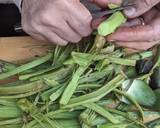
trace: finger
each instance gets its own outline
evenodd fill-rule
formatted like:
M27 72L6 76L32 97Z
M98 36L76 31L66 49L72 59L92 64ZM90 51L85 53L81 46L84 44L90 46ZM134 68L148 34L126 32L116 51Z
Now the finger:
M76 43L80 41L82 37L75 31L70 27L72 26L68 26L70 25L65 22L62 22L61 26L58 26L58 28L53 27L52 30L54 32L60 37L63 39L68 41L69 42Z
M90 35L90 34L92 31L91 25L92 17L90 13L83 4L79 3L76 5L75 6L75 7L70 8L69 13L70 11L70 15L68 15L67 20L67 22L72 29L76 32L82 37L86 37L86 36Z
M149 50L147 49L151 48L157 44L159 42L154 41L156 42L116 42L117 45L120 46L133 49L138 50Z
M160 12L160 2L156 7Z
M31 29L26 29L23 25L23 31L24 31L35 39L41 41L47 41L47 39L40 33L42 32L39 33L38 31Z
M65 40L60 37L55 33L51 31L46 30L46 32L45 30L43 34L42 34L45 38L46 39L48 40L46 41L53 43L53 44L57 44L63 46L67 45L68 41Z
M143 50L139 50L131 48L125 48L124 50L127 54L128 55L134 54L135 53L139 53L137 52L141 51Z
M56 23L54 21L53 23L51 22L43 23L43 25L45 28L46 29L47 29L53 32L54 33L56 33L60 38L69 42L75 43L80 41L82 37L74 30L72 28L64 19L61 18L57 21L61 21ZM39 32L41 33L43 32L45 34L42 28L41 30L40 28Z
M142 20L140 18L137 18L130 20L123 24L122 27L132 27L142 25Z
M25 32L30 35L34 38L40 41L47 41L46 37L44 36L42 35L44 34L41 34L43 31L42 27L38 25L29 25L32 26L28 28L30 29L26 29L26 31L24 27L23 30L25 30Z
M48 41L44 36L40 34L32 33L33 34L29 34L35 39L41 41Z
M140 42L149 41L156 41L160 38L158 34L157 33L158 29L157 29L152 26L148 25L144 25L144 26L127 27L125 27L120 28L114 33L107 37L107 40L112 41L120 41L131 42L136 41Z
M91 24L92 28L92 29L96 29L100 24L101 23L105 20L106 20L106 17L101 17L103 18L95 19L93 20Z
M56 23L44 24L45 28L52 31L52 32L57 34L60 38L67 41L68 42L76 43L80 41L82 37L73 29L72 28L66 21L63 20L65 19L62 19L58 20L62 22Z
M155 16L156 18L158 13L159 15L159 11L155 8L152 8L150 11L146 12L143 16L145 23L149 24L154 18L155 20Z
M125 10L124 11L125 15L130 18L133 18L141 16L143 14L148 11L153 7L159 3L159 0L135 0L132 2L136 5L133 7L131 7Z
M122 1L123 0L90 0L99 6L102 7L106 8L108 4L114 4L121 5Z

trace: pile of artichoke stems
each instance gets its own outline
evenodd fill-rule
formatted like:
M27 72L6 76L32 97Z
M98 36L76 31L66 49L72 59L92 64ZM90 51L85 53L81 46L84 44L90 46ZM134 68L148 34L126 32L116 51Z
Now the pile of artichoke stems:
M17 65L10 63L1 60L1 70L0 79L4 80L15 75L18 75L18 80L12 83L5 84L0 86L0 128L142 128L152 128L160 126L160 116L159 111L160 105L158 100L159 93L159 89L153 90L149 87L149 80L155 69L159 67L160 58L159 47L158 48L156 56L152 51L146 51L129 55L127 55L124 49L116 47L110 43L106 43L105 39L101 36L96 36L93 42L93 37L89 39L85 39L78 45L74 45L70 44L65 47L60 47L58 46L51 51L46 55L23 65ZM144 74L140 74L136 72L136 67L137 61L148 59L153 60L153 65L148 72ZM132 81L130 88L138 89L136 93L137 97L135 98L133 94L128 92L127 89L123 89L123 85L128 81ZM142 89L132 87L135 81L139 81L138 86L142 85ZM147 99L141 95L142 91L146 93ZM149 88L143 88L143 84Z

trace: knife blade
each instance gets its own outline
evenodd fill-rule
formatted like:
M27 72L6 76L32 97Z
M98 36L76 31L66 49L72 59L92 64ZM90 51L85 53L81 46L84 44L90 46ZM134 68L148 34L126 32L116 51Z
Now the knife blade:
M105 16L110 15L118 11L122 11L133 6L133 4L129 5L118 7L114 9L109 10L105 9L107 10L102 10L98 11L100 10L96 11L92 11L91 13L94 20L95 19L101 18Z
M134 2L132 1L134 0L124 0L122 1L122 5L121 6L114 9L109 9L105 8L107 9L102 9L94 4L95 3L90 2L90 0L80 0L81 3L89 10L92 15L93 19L101 18L102 17L113 14L114 13L117 11L122 11L133 6L135 6Z

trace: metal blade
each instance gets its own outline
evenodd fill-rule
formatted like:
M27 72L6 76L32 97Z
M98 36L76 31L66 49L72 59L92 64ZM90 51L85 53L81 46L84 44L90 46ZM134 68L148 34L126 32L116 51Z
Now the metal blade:
M134 5L128 5L120 7L110 10L103 10L91 12L92 15L94 19L101 18L105 16L110 15L118 11L122 11L133 6Z

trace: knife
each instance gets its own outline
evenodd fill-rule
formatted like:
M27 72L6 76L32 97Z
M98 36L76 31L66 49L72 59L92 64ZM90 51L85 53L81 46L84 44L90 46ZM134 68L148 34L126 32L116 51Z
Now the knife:
M132 5L128 5L115 8L116 9L106 10L108 9L104 10L96 11L91 12L93 19L96 19L101 18L105 16L110 15L118 11L122 11L129 8L133 6L133 3Z
M118 11L122 11L128 8L135 6L134 2L132 1L134 0L122 0L122 4L121 6L114 9L102 9L94 4L95 3L90 2L90 0L80 0L80 1L90 12L92 14L93 20L96 19L98 19L108 15L110 15Z

